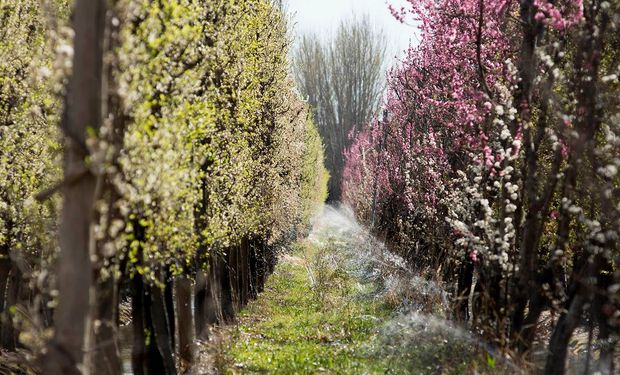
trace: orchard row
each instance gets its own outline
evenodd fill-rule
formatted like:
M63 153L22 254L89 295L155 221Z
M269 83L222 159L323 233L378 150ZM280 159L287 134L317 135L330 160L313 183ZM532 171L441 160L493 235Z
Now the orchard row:
M239 308L258 293L276 261L277 250L307 230L309 220L326 197L327 174L323 166L323 146L308 109L297 93L289 71L287 21L279 6L268 0L163 1L77 0L71 8L66 0L0 1L0 306L0 337L3 350L17 351L18 363L1 364L13 368L33 367L47 374L121 373L119 346L119 305L130 305L133 334L132 366L135 374L173 373L191 365L193 337L208 338L210 325L231 321Z
M444 0L438 1L411 1L403 10L392 9L396 19L420 25L421 44L410 49L401 66L390 73L384 116L372 122L359 132L347 154L343 195L359 215L427 277L440 280L452 296L454 318L467 323L506 354L528 360L536 342L547 342L546 374L564 374L569 339L578 330L589 332L593 360L585 361L592 371L614 374L614 357L620 337L620 175L620 3L615 0L522 0ZM551 321L549 330L543 329L542 320Z

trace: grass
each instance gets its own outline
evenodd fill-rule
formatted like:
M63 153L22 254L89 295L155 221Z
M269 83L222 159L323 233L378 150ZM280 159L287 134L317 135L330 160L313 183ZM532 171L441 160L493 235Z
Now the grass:
M380 323L391 314L390 308L379 301L358 297L367 286L360 284L336 264L329 262L325 252L330 249L319 249L306 242L298 245L292 255L284 257L267 283L265 292L242 312L238 326L230 329L228 342L224 344L226 373L268 373L299 374L320 372L349 374L354 373L386 373L388 364L371 356L370 349Z
M443 320L424 313L397 313L399 304L390 299L390 294L375 293L379 285L357 279L351 271L351 259L361 256L359 250L360 242L353 236L333 236L328 232L319 242L301 241L293 249L291 254L283 256L258 300L251 302L241 313L237 325L222 328L218 336L216 354L213 359L217 373L236 374L312 374L317 373L340 374L488 374L515 372L500 365L464 331L450 325ZM404 285L397 288L408 288Z

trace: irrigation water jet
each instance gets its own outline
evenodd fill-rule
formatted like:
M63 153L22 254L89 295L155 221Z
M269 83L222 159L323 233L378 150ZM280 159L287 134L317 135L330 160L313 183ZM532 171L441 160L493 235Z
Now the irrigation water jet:
M414 273L403 258L389 251L385 244L376 238L362 225L355 218L352 210L345 205L335 206L327 205L315 220L309 239L318 248L328 249L325 254L332 263L341 262L340 266L367 287L361 288L359 297L381 299L393 306L393 315L380 325L373 347L368 349L372 355L393 359L395 368L415 372L442 373L446 370L470 369L472 361L482 362L487 371L508 371L516 374L525 372L463 327L449 320L450 313L449 294L435 281L426 279Z

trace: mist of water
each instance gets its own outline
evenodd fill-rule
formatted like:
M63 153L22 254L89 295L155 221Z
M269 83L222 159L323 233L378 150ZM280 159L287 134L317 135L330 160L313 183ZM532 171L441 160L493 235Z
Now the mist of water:
M432 280L428 280L412 272L403 258L389 251L383 243L377 239L356 220L351 209L346 206L335 207L326 205L322 213L316 218L309 238L316 246L333 250L329 254L338 253L336 261L343 262L345 269L363 284L372 285L371 291L361 296L365 298L375 298L387 301L394 306L394 312L391 318L381 324L372 351L384 358L394 359L395 365L404 370L429 373L441 373L448 369L455 370L463 366L468 366L473 358L481 359L488 355L490 366L496 366L496 361L514 373L520 373L519 369L503 360L497 361L494 357L494 351L473 335L464 327L460 327L449 320L449 295L440 285Z

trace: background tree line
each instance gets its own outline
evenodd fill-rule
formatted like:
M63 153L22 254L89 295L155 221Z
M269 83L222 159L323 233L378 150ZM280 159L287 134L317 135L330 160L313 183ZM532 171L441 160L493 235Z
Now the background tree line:
M132 364L134 374L171 374L191 366L193 337L208 338L210 325L230 322L241 307L258 294L275 263L277 250L305 231L309 221L327 194L327 174L323 166L323 145L306 106L296 94L287 61L288 44L287 25L279 7L266 0L193 2L184 0L136 2L127 0L76 0L71 8L66 0L20 1L3 0L0 4L0 280L0 331L3 368L16 373L30 367L46 374L96 373L117 374L121 372L119 349L119 305L130 303L133 329Z
M367 16L361 17L354 16L339 25L333 36L324 36L313 34L301 35L299 43L293 52L293 61L295 76L301 93L307 100L313 111L316 122L326 147L326 166L331 176L329 184L329 201L340 202L342 174L344 167L344 152L350 144L351 133L358 130L374 116L384 90L384 76L386 67L387 41L382 31L374 27Z

